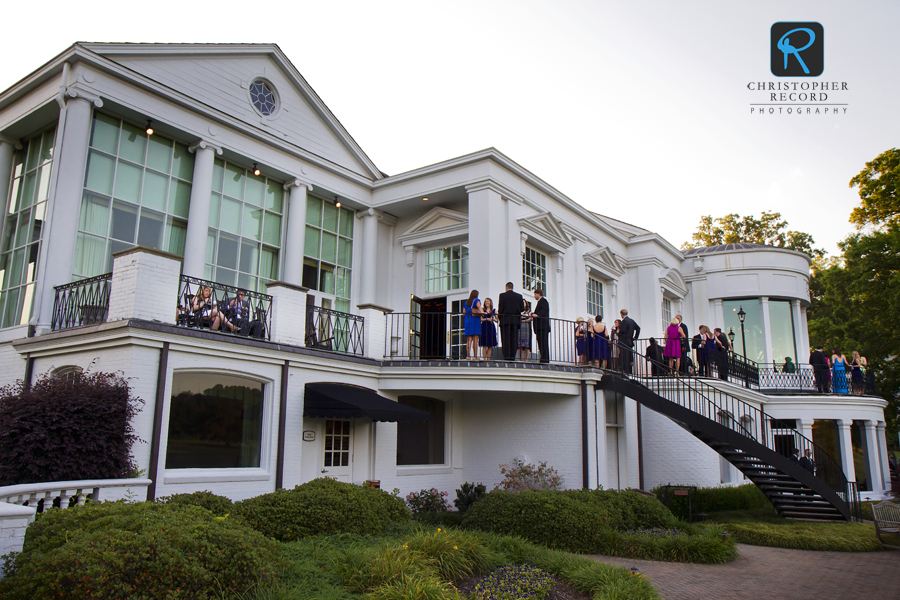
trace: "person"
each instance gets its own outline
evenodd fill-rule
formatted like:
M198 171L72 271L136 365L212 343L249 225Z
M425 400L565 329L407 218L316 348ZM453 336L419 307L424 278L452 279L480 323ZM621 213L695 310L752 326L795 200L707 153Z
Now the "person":
M864 386L864 375L863 375L861 358L858 351L854 350L851 355L852 359L850 364L851 370L851 379L852 393L855 395L862 395Z
M618 342L621 346L621 363L622 371L628 374L632 372L633 353L634 343L639 337L640 333L640 327L634 320L629 317L627 309L620 309L621 321L619 325Z
M549 341L549 335L551 331L551 326L549 312L549 304L544 295L542 288L536 288L534 292L536 303L533 315L532 324L537 341L540 358L540 363L549 363L550 354Z
M465 315L464 320L464 330L467 340L467 358L470 360L478 360L478 347L479 337L481 333L481 316L482 312L480 300L478 299L479 291L472 289L469 297L464 304Z
M530 301L525 301L525 307L520 316L520 324L518 336L517 351L517 359L522 360L527 362L530 356L532 345L532 329L531 325L532 317L531 305Z
M479 338L479 342L484 360L491 360L494 348L497 346L497 337L496 328L494 324L498 321L497 312L494 308L491 298L486 298L482 306L481 325L481 333Z
M804 456L799 459L799 464L806 470L812 474L815 474L815 463L813 459L811 449L807 448L805 451Z
M796 365L793 361L791 357L785 357L785 362L782 368L782 373L796 373Z
M833 353L831 361L832 367L832 385L833 393L838 394L849 394L847 372L847 363L846 359L839 348L833 348Z
M699 347L698 358L700 376L711 377L710 366L715 356L718 341L707 326L701 325L699 329L701 338L700 349Z
M513 282L508 282L505 287L505 291L498 296L498 313L504 359L508 361L515 360L518 334L521 327L521 316L525 309L525 302L522 296L513 290Z
M584 320L581 316L576 318L574 331L575 345L576 365L583 365L589 363L586 359L586 349L585 345L586 339L586 330Z
M216 301L212 296L212 289L208 286L203 286L198 294L195 295L191 303L191 310L197 318L200 325L209 327L213 330L218 330L224 319L222 315L218 310Z
M683 321L683 315L679 314L674 317L678 320L679 326L683 333L683 337L685 341L681 343L681 365L680 372L683 374L688 374L687 360L686 359L690 351L686 340L690 338L689 330L687 326Z
M610 347L611 351L610 366L612 369L621 371L623 368L621 358L622 353L619 344L619 330L621 323L621 319L615 319L613 326L610 330Z
M264 325L258 320L252 319L251 308L250 302L246 298L246 290L240 288L235 297L227 302L225 311L228 318L222 322L232 333L236 332L240 335L245 336L249 335L256 338L263 338L264 330Z
M800 454L800 450L798 449L794 449L791 455L789 458L790 461L799 464L800 462L799 456Z
M596 315L591 327L592 341L592 359L595 367L600 368L607 368L610 355L610 344L607 330L605 324L602 323L602 315Z
M669 325L666 330L666 345L664 351L664 357L667 359L669 371L673 374L680 374L680 368L682 357L681 349L682 341L681 341L685 334L681 328L677 318L672 318Z
M732 347L729 338L722 332L722 328L714 328L714 333L718 341L716 359L716 366L719 379L724 381L728 381L728 369L729 357Z
M664 361L663 356L663 349L654 337L650 337L649 344L645 352L645 356L649 361L651 365L651 372L652 376L658 376L663 365Z
M829 360L824 353L822 345L816 347L815 351L811 353L808 362L813 368L817 391L820 393L829 393L828 384Z

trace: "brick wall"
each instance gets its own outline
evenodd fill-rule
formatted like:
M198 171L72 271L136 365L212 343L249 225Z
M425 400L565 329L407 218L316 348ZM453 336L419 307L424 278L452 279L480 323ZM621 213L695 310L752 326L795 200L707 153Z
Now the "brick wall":
M32 507L26 507L0 502L0 556L13 552L21 552L23 546L26 529L30 523L34 521L36 508Z
M688 484L706 487L720 485L720 455L682 428L666 417L650 410L642 409L644 486L648 490L660 484Z

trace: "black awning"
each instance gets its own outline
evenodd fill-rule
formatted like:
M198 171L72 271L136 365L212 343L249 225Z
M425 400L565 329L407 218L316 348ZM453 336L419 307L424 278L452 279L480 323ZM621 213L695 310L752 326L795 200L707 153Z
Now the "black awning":
M375 421L408 422L428 422L431 417L429 412L410 407L387 399L368 389L345 384L329 383L307 383L305 387L304 410L303 416L313 418L363 418Z

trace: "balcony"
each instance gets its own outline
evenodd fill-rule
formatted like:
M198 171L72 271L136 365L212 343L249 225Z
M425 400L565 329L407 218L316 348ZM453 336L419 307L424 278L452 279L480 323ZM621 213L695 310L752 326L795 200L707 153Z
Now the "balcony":
M109 309L112 273L105 274L55 287L55 294L51 328L54 331L87 325L96 325L106 321Z
M224 334L271 340L272 296L227 285L182 275L180 279L176 325L180 327L195 329L206 329Z

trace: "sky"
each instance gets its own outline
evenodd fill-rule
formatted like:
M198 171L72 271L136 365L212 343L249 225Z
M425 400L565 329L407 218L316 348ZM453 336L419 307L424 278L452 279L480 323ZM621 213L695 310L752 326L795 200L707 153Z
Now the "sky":
M702 215L758 215L764 210L780 212L791 228L811 234L820 248L836 255L838 242L854 230L847 217L860 200L848 181L879 153L899 145L900 64L897 60L896 33L900 28L900 3L895 0L848 2L833 0L757 0L753 2L642 0L611 2L605 0L404 2L193 2L158 0L149 5L95 0L90 7L53 0L40 5L54 19L37 19L33 5L21 2L3 9L7 26L0 38L0 89L5 89L75 42L276 42L377 166L392 175L493 146L586 208L659 233L677 247L689 240ZM774 22L820 22L824 32L824 71L818 78L778 78L770 73L770 28ZM828 91L829 114L751 113L751 103L770 103L769 92L748 90L750 82L838 82L838 91Z

